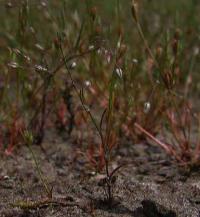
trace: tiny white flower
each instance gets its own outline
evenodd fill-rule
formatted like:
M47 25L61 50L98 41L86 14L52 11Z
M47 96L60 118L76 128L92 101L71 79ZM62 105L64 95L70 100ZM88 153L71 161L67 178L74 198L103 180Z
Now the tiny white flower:
M150 102L145 102L144 105L144 113L148 113L150 111L151 107L151 106Z
M99 53L99 56L102 52L100 48L97 50L98 55Z
M195 47L193 53L194 51L194 56L197 56L199 53L199 48L197 47Z
M4 175L3 178L4 180L8 180L10 177L8 175Z
M77 63L75 61L71 63L70 68L70 69L74 69L77 65Z
M123 75L123 72L121 68L116 68L115 73L116 71L117 76L118 75L121 79Z
M38 50L43 51L44 51L44 46L43 48L40 44L36 43L38 44L35 44L35 46Z
M46 72L48 71L48 69L40 65L35 65L35 71L39 72L43 72L41 71Z
M111 60L111 56L109 54L107 57L107 61L109 64Z
M91 51L94 50L94 45L89 45L88 49Z
M9 63L8 62L8 66L12 68L14 68L14 69L19 67L18 63L17 63L13 61Z
M86 82L85 80L85 84L87 87L91 86L91 82L87 80Z
M31 26L30 25L29 30L32 34L35 34L36 33L35 29ZM36 46L35 44L36 48L38 47ZM44 49L43 48L43 50L44 50Z
M6 5L6 7L11 8L13 7L12 3L10 2L9 1Z
M24 57L29 63L31 61L30 57L26 55L24 55Z
M160 84L160 82L157 78L156 83L156 84Z
M117 43L117 48L119 49L121 47L121 43L120 39Z
M106 48L104 51L104 52L106 56L109 52Z
M138 62L138 60L134 58L133 57L132 62L135 64L139 63Z
M44 8L45 7L47 6L46 2L42 1L41 4Z

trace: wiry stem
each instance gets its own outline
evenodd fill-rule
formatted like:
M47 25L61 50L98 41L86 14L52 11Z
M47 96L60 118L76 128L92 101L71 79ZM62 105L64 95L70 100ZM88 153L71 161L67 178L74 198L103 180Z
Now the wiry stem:
M136 129L137 129L141 132L143 133L152 140L163 148L169 155L173 155L175 157L177 161L182 162L183 162L179 156L178 156L173 148L173 147L168 144L166 144L162 142L158 139L155 137L150 133L143 128L140 124L136 123L134 125Z

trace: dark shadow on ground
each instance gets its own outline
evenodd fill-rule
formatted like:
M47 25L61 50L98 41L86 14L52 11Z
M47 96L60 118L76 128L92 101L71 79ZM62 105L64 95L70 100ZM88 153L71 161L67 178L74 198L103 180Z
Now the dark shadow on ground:
M137 208L134 212L134 217L176 217L176 216L175 212L172 211L165 208L165 207L158 204L153 201L149 200L144 200L141 202L142 206L142 207Z

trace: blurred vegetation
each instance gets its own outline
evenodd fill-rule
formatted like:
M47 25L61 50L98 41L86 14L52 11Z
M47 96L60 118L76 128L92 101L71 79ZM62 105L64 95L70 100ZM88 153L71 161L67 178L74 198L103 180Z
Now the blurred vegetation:
M92 136L91 130L83 133L83 129L89 118L80 109L80 103L76 97L68 75L62 63L63 57L59 50L61 43L70 68L71 67L73 78L80 90L84 89L84 95L87 106L94 111L94 117L100 120L99 112L107 108L109 99L109 86L112 82L114 72L120 73L121 82L116 83L113 115L112 136L113 143L117 143L117 139L123 136L131 138L134 142L145 138L139 133L133 127L135 119L143 125L154 135L158 133L163 123L167 127L165 111L174 106L168 92L183 96L184 100L174 99L178 106L185 100L199 94L200 85L199 80L199 69L198 64L199 60L200 32L199 19L200 3L196 0L181 0L177 1L171 0L144 0L138 1L138 15L141 28L148 45L160 67L156 67L138 31L137 23L133 20L131 12L131 1L127 0L67 0L53 1L25 0L23 1L0 1L0 8L0 97L1 103L0 107L1 141L3 148L11 151L20 141L21 132L24 128L33 131L37 141L42 141L44 132L53 126L65 130L70 125L68 132L81 132L83 138ZM146 108L149 104L152 108Z

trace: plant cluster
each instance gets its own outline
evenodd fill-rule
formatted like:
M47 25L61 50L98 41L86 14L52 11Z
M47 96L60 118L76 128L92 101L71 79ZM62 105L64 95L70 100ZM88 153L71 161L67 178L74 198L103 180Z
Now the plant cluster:
M192 80L198 80L196 63L199 59L198 32L195 28L197 22L196 17L192 17L195 11L195 3L189 3L185 0L182 1L192 10L187 11L184 17L191 17L190 23L186 18L178 20L176 25L171 26L173 19L168 22L168 16L164 16L157 10L168 11L178 7L178 3L166 3L166 8L158 8L153 2L141 2L134 0L130 1L110 0L111 3L96 3L92 1L85 0L81 3L82 7L75 10L74 5L77 1L58 1L40 2L24 0L19 2L7 3L2 14L7 14L11 17L5 22L1 19L1 25L5 28L0 34L3 53L0 58L1 63L0 86L0 144L2 153L9 155L21 144L28 143L28 147L34 144L42 146L46 131L55 129L59 134L63 134L74 139L91 168L97 172L105 172L105 177L99 185L103 186L108 204L112 207L113 201L113 190L116 179L116 173L123 165L118 165L115 169L111 169L111 161L115 158L114 154L124 138L135 143L144 141L148 142L152 141L158 145L180 164L192 168L200 164L199 114L191 104L194 99L190 96L200 85ZM42 176L36 159L36 166L48 195L52 193ZM101 15L101 4L107 4L108 14ZM112 5L116 5L112 21L108 19ZM159 16L149 19L152 10ZM196 141L193 140L193 132L198 129ZM156 137L161 134L164 138L164 142ZM148 15L146 6L152 9Z

